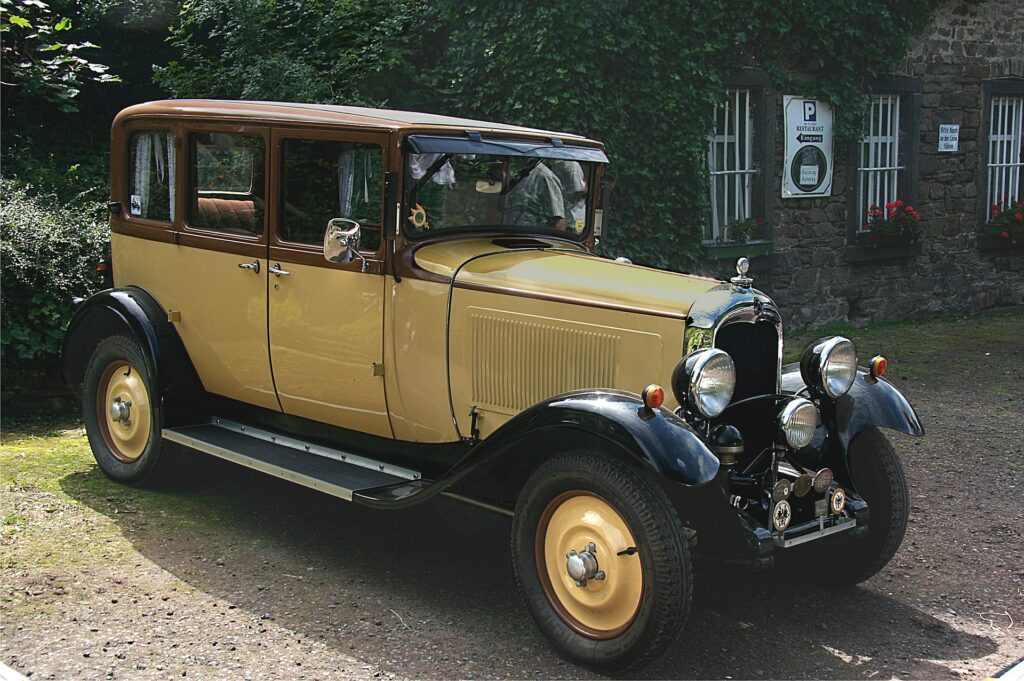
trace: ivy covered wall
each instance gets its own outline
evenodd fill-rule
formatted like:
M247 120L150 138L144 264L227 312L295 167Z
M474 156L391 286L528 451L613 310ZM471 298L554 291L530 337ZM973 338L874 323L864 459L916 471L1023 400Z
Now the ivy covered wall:
M709 0L668 3L640 0L559 1L532 4L503 0L428 3L421 0L256 0L193 0L185 3L172 41L181 54L156 79L175 95L367 104L487 119L584 134L605 141L612 163L608 176L615 181L606 251L657 267L690 270L705 266L700 232L707 210L706 150L714 103L724 97L722 75L743 66L760 68L780 87L799 87L802 94L820 96L836 103L838 134L855 137L860 128L863 82L893 67L907 49L911 35L923 27L937 2L928 0L850 2L841 0Z

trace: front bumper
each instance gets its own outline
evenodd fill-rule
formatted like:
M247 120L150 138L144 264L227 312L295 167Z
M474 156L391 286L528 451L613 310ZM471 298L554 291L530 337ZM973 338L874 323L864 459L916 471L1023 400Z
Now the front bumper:
M775 546L781 548L787 548L816 540L839 533L853 530L858 527L857 519L852 517L837 517L827 520L823 515L816 519L788 529L783 532L777 532L773 534L773 541Z

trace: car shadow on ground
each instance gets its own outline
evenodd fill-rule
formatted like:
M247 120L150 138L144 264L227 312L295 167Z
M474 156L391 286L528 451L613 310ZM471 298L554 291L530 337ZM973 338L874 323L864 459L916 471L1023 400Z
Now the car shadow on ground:
M147 491L107 483L97 468L64 477L60 485L69 496L113 520L138 552L192 587L338 651L402 676L592 677L591 673L560 660L544 642L517 596L509 558L510 520L442 498L406 511L373 511L213 459L189 458L187 480L163 490ZM705 570L697 579L689 622L676 647L646 669L630 674L650 678L802 678L947 677L952 671L934 659L975 659L998 649L992 639L960 632L885 589L884 573L864 587L836 591L796 584L772 575L712 574Z

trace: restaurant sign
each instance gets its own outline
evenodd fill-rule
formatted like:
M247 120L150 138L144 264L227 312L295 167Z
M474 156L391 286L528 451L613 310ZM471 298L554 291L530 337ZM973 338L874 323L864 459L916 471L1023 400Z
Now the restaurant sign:
M785 158L782 182L782 198L823 197L831 195L833 171L833 116L832 107L828 102L791 95L783 95L785 127Z

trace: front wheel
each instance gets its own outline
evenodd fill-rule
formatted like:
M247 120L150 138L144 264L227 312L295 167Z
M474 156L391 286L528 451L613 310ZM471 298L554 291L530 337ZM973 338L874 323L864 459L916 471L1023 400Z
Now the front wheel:
M900 459L886 437L875 427L863 431L852 440L848 450L848 464L854 489L867 502L869 510L868 533L857 539L835 544L819 544L812 542L796 549L786 560L801 576L826 585L839 586L852 585L866 580L884 568L893 557L901 544L907 528L909 511L908 489Z
M690 559L680 520L663 491L623 463L595 450L565 453L544 463L530 478L519 497L513 524L513 558L518 587L541 631L561 654L580 664L618 670L643 665L672 643L681 629L689 609L692 578Z

